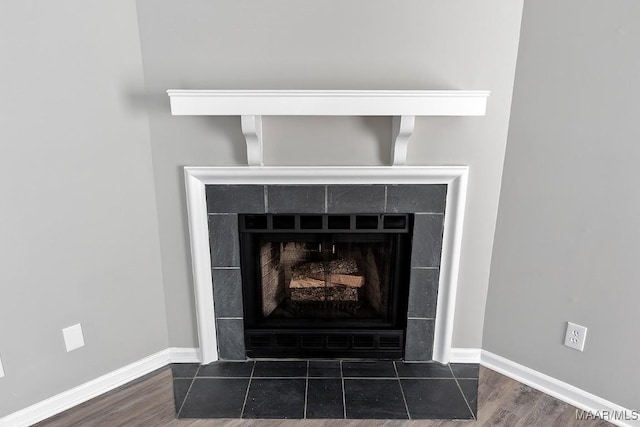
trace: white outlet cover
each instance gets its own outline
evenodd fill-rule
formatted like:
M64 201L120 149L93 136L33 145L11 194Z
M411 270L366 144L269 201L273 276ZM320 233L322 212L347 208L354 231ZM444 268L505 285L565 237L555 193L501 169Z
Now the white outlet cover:
M83 347L85 345L81 324L78 324L62 329L66 348L67 352Z
M571 322L567 322L567 327L565 337L564 345L571 348L575 349L583 352L587 333L587 328L583 326L575 324Z
M4 377L5 375L2 363L2 361L0 358L0 378Z

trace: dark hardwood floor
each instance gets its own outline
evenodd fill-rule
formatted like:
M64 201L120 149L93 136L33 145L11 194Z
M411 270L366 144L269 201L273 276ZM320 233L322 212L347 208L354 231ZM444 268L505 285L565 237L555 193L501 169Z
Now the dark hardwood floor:
M372 420L244 420L240 419L226 420L215 419L197 420L175 420L172 378L171 369L165 368L37 424L41 427L100 426L169 426L186 427L207 426L304 427L347 426L351 427L378 426L393 427L410 426L440 427L465 425L484 426L546 426L569 427L574 426L587 427L612 425L603 421L577 421L575 416L576 408L490 370L481 367L478 396L478 421L404 421Z

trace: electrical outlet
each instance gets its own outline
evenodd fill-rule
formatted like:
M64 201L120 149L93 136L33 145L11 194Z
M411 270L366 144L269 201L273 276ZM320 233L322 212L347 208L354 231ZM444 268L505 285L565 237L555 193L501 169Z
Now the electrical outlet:
M567 321L567 326L564 344L566 346L580 351L584 351L585 339L586 341L587 328Z
M62 330L66 348L67 352L71 351L84 346L85 345L83 335L82 329L80 324L76 324Z
M4 377L5 375L3 368L2 361L0 358L0 378Z

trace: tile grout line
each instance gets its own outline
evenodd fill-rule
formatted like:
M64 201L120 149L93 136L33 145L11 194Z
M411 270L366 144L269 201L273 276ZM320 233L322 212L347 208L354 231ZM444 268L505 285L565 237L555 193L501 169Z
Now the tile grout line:
M268 186L266 185L263 186L264 202L264 209L265 213L269 212L268 207Z
M396 376L390 377L392 376L383 376L377 377L379 376L370 376L364 377L366 376L348 376L344 378L346 379L357 380L365 380L363 381L372 380L394 380L399 378ZM414 378L410 378L408 379L412 379ZM430 378L426 378L424 379L428 379Z
M453 378L451 377L417 377L405 376L401 377L399 376L400 379L413 380L450 380Z
M309 375L309 365L310 363L307 359L306 368L305 389L304 408L303 419L307 419L307 409L308 395Z
M303 376L284 376L280 377L272 376L257 376L254 378L259 379L280 380L299 379L304 379L307 377Z
M391 380L395 379L420 380L450 380L454 377L435 376L435 377L404 376L384 377L366 377L351 376L343 378L354 380ZM206 376L198 376L198 379L246 379L249 377L243 376ZM281 377L271 376L260 377L262 376L254 378L265 379L305 379L305 376L285 376ZM340 379L340 376L321 376L317 379ZM174 377L173 379L189 380L192 377ZM461 380L477 380L477 378L457 378ZM309 377L313 379L314 377Z
M197 370L186 393L181 405L178 411L177 410L176 418L179 418L182 410L186 402L192 387L202 366L203 365L199 365Z
M344 361L340 360L340 374L342 386L342 390L343 410L343 415L344 419L347 419L346 410L346 395L344 378L343 371L343 362Z
M388 206L388 201L387 203L388 197L388 187L386 184L384 187L385 190L384 195L384 213L389 213L387 212Z
M328 187L326 184L324 187L325 190L324 195L324 213L328 213Z
M477 421L476 415L471 408L463 391L458 381L458 380L453 371L450 364L449 363L449 368L455 381L458 388L467 406L467 407L472 415L473 419Z
M251 371L247 388L241 411L240 418L243 418L247 400L254 372L257 362L254 361L253 366Z
M200 376L197 378L202 379L240 379L244 380L250 378L246 376Z
M409 420L411 420L412 419L409 411L408 406L400 378L399 374L397 370L396 361L393 361L394 371L395 371L402 395L405 408Z

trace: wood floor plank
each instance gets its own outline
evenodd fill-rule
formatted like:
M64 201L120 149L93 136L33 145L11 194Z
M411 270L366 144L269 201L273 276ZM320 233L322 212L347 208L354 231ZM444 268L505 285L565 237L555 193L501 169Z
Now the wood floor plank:
M567 404L488 369L481 367L480 372L477 421L355 420L243 420L237 419L179 420L175 419L172 378L170 369L165 368L39 423L37 427L69 427L73 426L92 427L146 426L153 427L333 427L450 427L468 425L493 427L498 426L511 427L515 426L602 427L613 425L603 421L575 421L575 408Z

